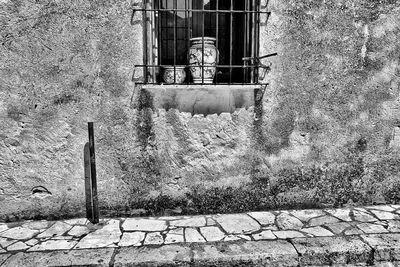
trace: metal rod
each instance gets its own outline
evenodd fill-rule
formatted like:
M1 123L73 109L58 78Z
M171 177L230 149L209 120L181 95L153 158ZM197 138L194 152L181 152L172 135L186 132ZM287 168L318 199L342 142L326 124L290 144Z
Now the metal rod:
M156 11L157 13L157 26L158 46L158 65L159 79L162 80L161 70L160 65L161 65L163 49L162 42L162 11ZM157 9L160 9L160 1L162 0L157 0Z
M90 162L90 154L89 143L87 142L84 147L84 168L85 188L86 209L86 218L91 221L93 221L93 212L92 191L91 181Z
M189 62L190 58L189 59L189 54L188 52L190 48L190 38L189 23L190 19L189 18L189 11L185 11L185 22L186 37L186 41L187 61L185 62ZM188 8L188 1L190 0L185 0L185 10ZM186 77L186 83L189 84L189 79L187 74Z
M176 39L177 31L177 11L174 11L174 25L174 41L173 39L174 45L174 52L173 50L174 56L173 60L174 64L174 83L176 83L176 63L177 45L177 37ZM174 9L178 8L177 7L177 0L174 0L173 5Z
M150 67L156 67L160 66L162 67L169 66L171 65L159 64L161 65L155 64L151 64L147 65L136 65L134 66L141 67L145 66ZM228 67L236 68L243 68L243 65L219 65L217 66L221 67L230 68ZM256 67L260 65L255 64L251 64L253 65L249 65L246 67ZM201 65L201 64L199 65L195 65L200 67L203 66L210 66L207 64ZM253 57L244 58L242 59L245 60L253 59ZM189 65L182 65L187 67L191 65Z
M201 68L202 72L202 83L204 83L204 31L205 23L204 18L204 0L202 0L202 10L203 12L201 13L202 15L202 19L201 23L202 27L202 54L201 52L202 56L202 63L203 67Z
M218 69L217 67L219 63L219 0L216 0L216 34L216 44L217 54L216 60L217 62L215 78L217 84L218 82Z
M243 57L246 57L247 55L247 50L246 52L247 46L247 13L245 12L244 15L243 22L244 20L243 40ZM243 83L247 82L246 81L246 70L247 69L243 68ZM243 0L245 1L244 6L245 11L246 11L247 10L247 6L248 0Z
M199 10L193 9L183 9L166 8L161 10L166 11L175 11L182 12L187 11L200 13L204 12L200 9ZM245 11L243 10L218 10L219 13L245 13ZM249 10L251 11L247 11L247 13L261 13L259 14L266 13L271 13L271 11L259 11L259 12ZM134 11L158 11L158 9L137 9ZM204 10L205 13L215 13L218 11L214 10Z
M93 217L92 223L95 223L94 224L99 222L99 212L98 203L97 186L96 167L95 158L95 154L94 135L93 122L88 122L89 142L90 164L91 182L92 200L93 214L92 219Z
M260 16L259 10L260 8L260 0L255 0L256 4L255 9L256 13L255 14L256 18L255 29L255 37L254 39L256 43L255 52L255 56L258 57L259 57L259 34ZM255 79L255 83L257 83L259 79L259 68L256 68Z
M147 29L147 9L144 9L142 13L143 18L144 22L143 24L144 36L146 36L142 39L144 39L144 49L143 58L147 65L150 62L148 62L148 55L147 48L148 50L147 38L148 34ZM144 67L145 71L144 76L144 80L147 84L148 80L148 71L147 66L146 64Z
M229 60L229 64L230 66L234 63L232 63L233 51L233 17L233 13L230 13L230 31L229 29L230 35L229 41L230 43L230 47L229 54L230 52ZM232 81L232 67L230 67L229 71L229 83L233 82ZM230 11L233 11L233 0L230 0Z

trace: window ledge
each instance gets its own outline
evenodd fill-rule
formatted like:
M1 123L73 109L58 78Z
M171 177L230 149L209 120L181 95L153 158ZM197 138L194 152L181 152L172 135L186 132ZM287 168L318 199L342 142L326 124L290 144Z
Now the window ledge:
M212 114L219 114L225 112L233 113L236 110L242 108L247 108L246 109L255 105L255 96L262 86L258 84L234 85L202 85L190 84L188 85L144 85L141 89L151 96L149 101L151 101L150 106L154 108L158 108L168 110L172 108L177 109L182 112L189 112L193 114L201 114L205 115Z

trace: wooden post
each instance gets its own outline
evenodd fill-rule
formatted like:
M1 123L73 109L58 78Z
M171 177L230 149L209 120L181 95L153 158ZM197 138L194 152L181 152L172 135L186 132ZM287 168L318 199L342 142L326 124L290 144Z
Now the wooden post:
M89 142L90 164L91 183L92 203L92 209L93 213L92 218L92 223L98 223L99 221L98 197L97 192L97 182L96 173L95 154L94 135L93 122L88 122Z

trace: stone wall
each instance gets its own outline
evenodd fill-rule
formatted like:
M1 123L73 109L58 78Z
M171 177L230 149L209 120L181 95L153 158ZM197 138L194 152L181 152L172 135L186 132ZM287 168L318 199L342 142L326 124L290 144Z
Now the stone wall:
M172 109L153 109L152 97L133 82L142 78L140 70L135 72L134 65L142 63L142 40L141 15L132 13L140 1L26 0L1 0L0 5L0 116L2 124L0 131L0 216L4 221L19 218L72 216L84 213L83 147L87 139L87 121L95 121L99 195L102 209L111 210L127 206L132 201L151 198L161 195L182 196L196 185L204 187L242 186L257 178L286 169L322 164L341 164L350 152L362 153L365 163L398 161L399 133L399 114L400 3L394 0L378 1L361 0L353 1L263 1L262 7L272 11L268 20L261 23L261 55L278 51L278 56L272 59L273 70L265 79L270 83L261 102L253 108L237 110L233 113L212 114L205 116ZM381 179L390 179L390 183L399 182L398 169L391 168Z

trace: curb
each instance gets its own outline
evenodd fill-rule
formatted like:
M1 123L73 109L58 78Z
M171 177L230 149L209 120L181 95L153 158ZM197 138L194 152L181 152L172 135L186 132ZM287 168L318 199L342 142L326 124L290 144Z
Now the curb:
M400 266L400 234L368 234L357 236L346 236L303 238L297 238L285 240L257 241L241 241L206 243L176 244L157 246L105 248L74 250L62 250L46 252L21 252L14 254L0 254L0 266L8 266L113 266L117 267L134 266L189 266L193 267L208 266L308 266L379 266L383 267Z

